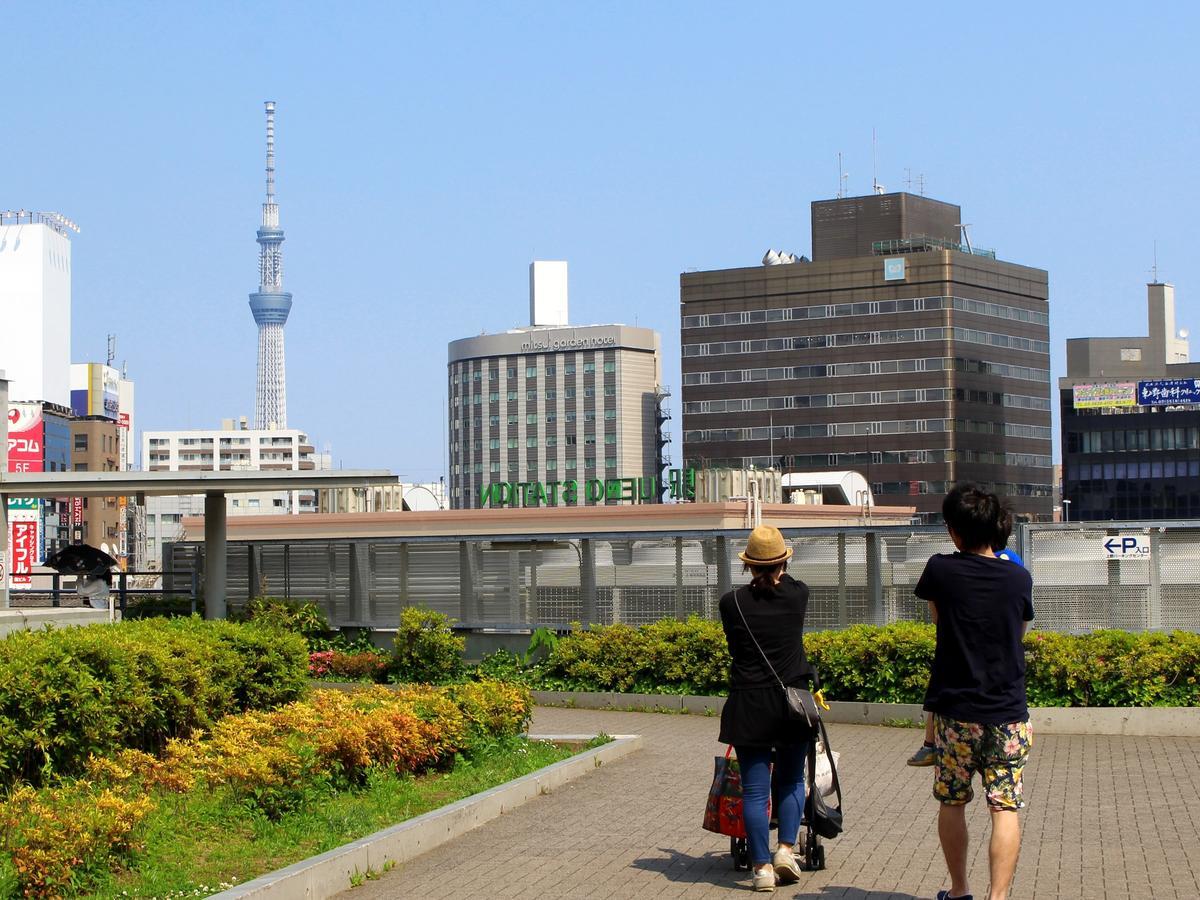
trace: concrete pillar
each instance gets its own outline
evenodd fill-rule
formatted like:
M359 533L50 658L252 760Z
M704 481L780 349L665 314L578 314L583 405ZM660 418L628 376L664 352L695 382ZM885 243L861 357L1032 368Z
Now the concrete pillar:
M685 619L684 592L683 553L683 538L678 536L674 539L675 561L675 583L674 614L676 619L681 620Z
M728 536L721 535L716 538L717 593L719 598L732 591L732 572Z
M465 541L460 541L459 547L460 597L460 621L466 623L474 623L475 604L474 599L475 586L470 544Z
M871 623L877 625L887 624L884 610L882 569L881 558L881 539L878 533L872 532L865 535L866 545L866 573L868 592L868 613Z
M225 619L227 615L226 591L227 587L227 562L226 499L223 492L205 494L205 560L204 599L206 619Z
M840 627L846 627L848 623L847 577L846 548L846 534L843 530L837 534L837 556L838 578L837 606L838 622Z
M595 557L593 541L585 538L580 541L580 574L581 616L585 627L597 623L598 619Z

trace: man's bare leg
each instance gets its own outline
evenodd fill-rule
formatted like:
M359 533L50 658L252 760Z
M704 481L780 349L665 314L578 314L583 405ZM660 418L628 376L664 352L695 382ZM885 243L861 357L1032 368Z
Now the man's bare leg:
M990 888L988 896L990 900L1006 900L1018 860L1020 843L1020 829L1018 813L1014 810L991 810L992 830L989 847Z
M967 878L968 831L965 816L965 805L956 805L942 804L939 809L938 826L938 834L951 880L950 895L956 898L970 893Z

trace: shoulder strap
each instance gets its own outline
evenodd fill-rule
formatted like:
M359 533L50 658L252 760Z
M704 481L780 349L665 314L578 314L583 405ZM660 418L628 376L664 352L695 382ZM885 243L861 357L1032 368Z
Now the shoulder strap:
M786 688L761 647L747 621L738 601L737 591L735 590L733 594L733 599L738 612L748 633L759 652L764 662L782 689L786 690Z

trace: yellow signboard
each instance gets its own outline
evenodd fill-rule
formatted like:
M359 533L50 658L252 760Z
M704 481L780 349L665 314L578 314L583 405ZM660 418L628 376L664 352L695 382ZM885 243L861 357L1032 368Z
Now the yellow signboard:
M1075 409L1132 407L1137 405L1137 382L1116 383L1083 384L1073 386L1073 405Z

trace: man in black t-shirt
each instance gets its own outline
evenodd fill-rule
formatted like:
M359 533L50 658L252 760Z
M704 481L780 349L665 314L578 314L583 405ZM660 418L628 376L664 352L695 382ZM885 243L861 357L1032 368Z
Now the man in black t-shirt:
M1025 806L1021 778L1032 740L1026 700L1023 635L1033 617L1031 577L1026 569L996 557L992 549L1007 515L998 498L969 484L954 488L943 502L943 515L958 553L934 555L928 562L914 593L928 601L937 630L937 641L925 708L934 714L936 750L934 797L940 802L938 831L951 878L951 888L938 894L939 900L970 898L966 872L967 834L964 805L973 799L972 775L979 771L993 822L989 853L991 883L988 900L1005 900L1019 854L1020 832L1017 811Z

